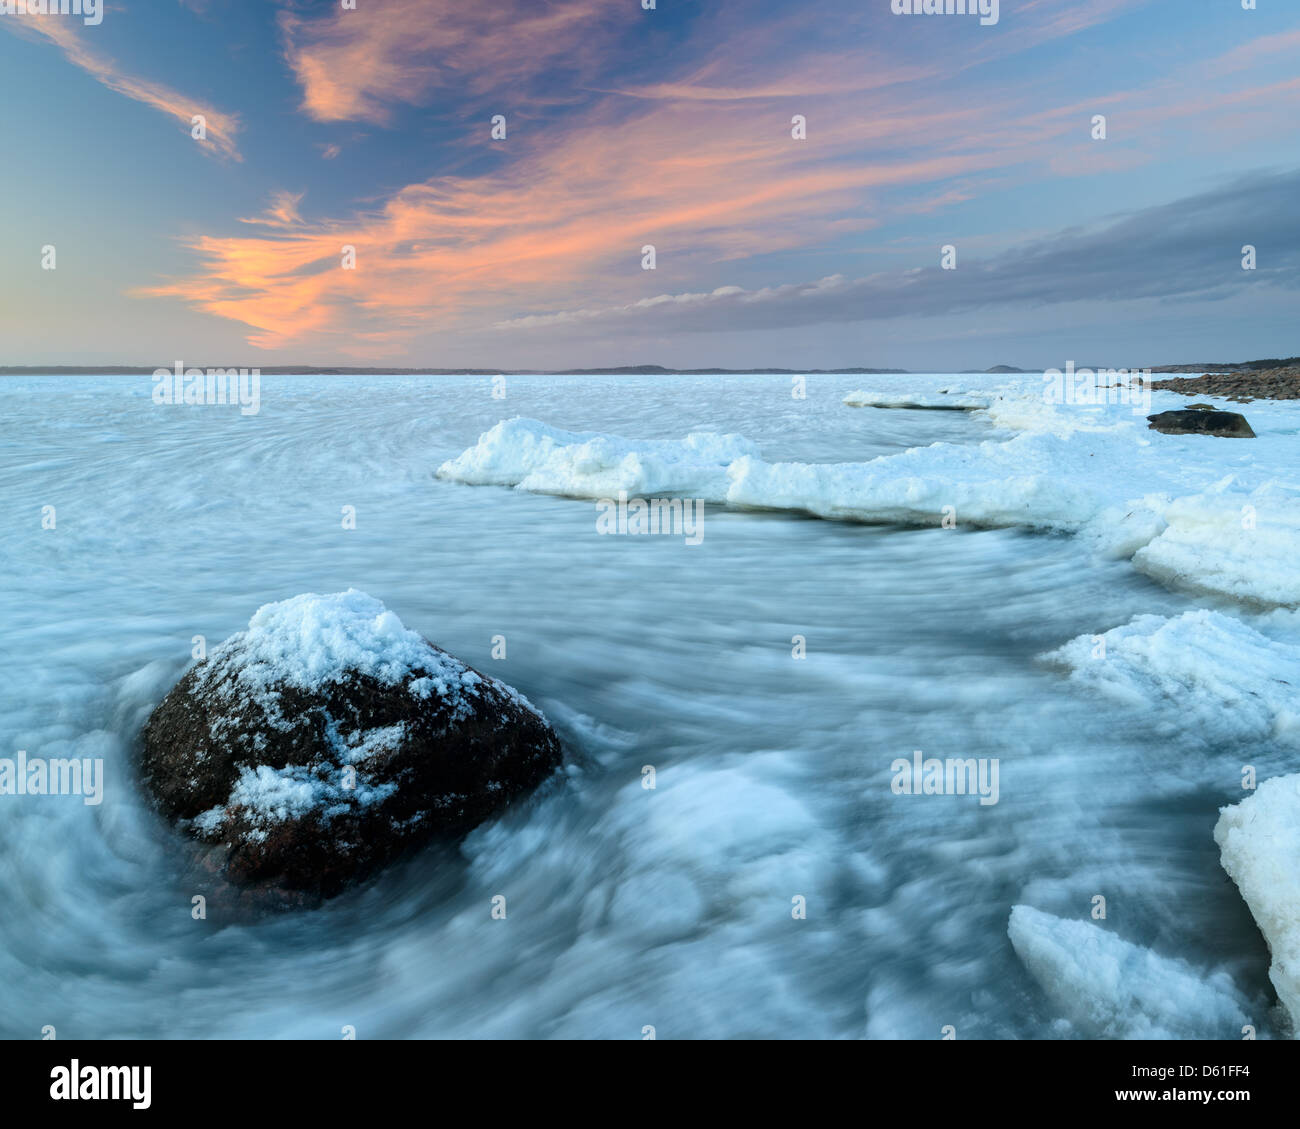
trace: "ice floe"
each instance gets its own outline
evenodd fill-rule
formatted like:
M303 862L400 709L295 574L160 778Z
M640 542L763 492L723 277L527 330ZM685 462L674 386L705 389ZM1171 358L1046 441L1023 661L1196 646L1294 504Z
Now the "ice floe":
M885 409L956 410L974 410L986 408L990 405L990 395L975 394L945 389L932 394L922 393L911 395L885 391L858 390L848 393L842 402L849 407L873 407Z
M518 418L503 420L481 436L476 446L440 466L438 476L476 485L512 485L531 492L597 498L611 496L622 490L632 494L682 494L716 499L725 491L725 468L739 457L758 454L758 446L739 436L704 432L692 433L682 440L629 440L616 436L565 431L534 420Z
M1055 1007L1085 1036L1126 1039L1169 1039L1173 1038L1240 1039L1243 1027L1252 1025L1251 1008L1224 970L1205 972L1180 959L1164 956L1088 921L1063 919L1025 905L1016 905L1011 913L1007 932L1016 953Z
M1175 710L1178 728L1196 731L1212 740L1272 739L1300 745L1300 646L1268 637L1246 623L1217 611L1198 609L1173 618L1147 614L1097 636L1081 635L1044 658L1069 668L1071 681L1097 690L1122 704L1145 709L1161 706Z
M1202 493L1176 498L1161 511L1166 528L1134 554L1134 564L1142 571L1164 583L1211 592L1256 603L1293 606L1300 603L1300 490L1274 481L1246 493L1230 475Z
M1273 955L1269 977L1292 1024L1293 1033L1300 1029L1300 773L1267 779L1250 796L1235 805L1223 808L1213 834L1220 848L1222 865L1239 889Z
M1015 526L1080 534L1094 549L1133 560L1136 567L1164 583L1265 606L1300 606L1300 489L1289 472L1300 414L1292 405L1268 405L1263 418L1273 422L1249 448L1204 436L1156 436L1127 405L1051 405L1036 393L1004 391L986 394L987 408L976 413L1011 436L973 444L937 443L858 463L768 462L753 443L740 436L698 431L680 440L635 440L595 433L569 432L523 417L500 422L461 455L442 464L438 476L467 483L507 485L534 492L600 499L615 493L681 495L738 507L797 510L833 519L966 526ZM900 397L880 393L880 403Z

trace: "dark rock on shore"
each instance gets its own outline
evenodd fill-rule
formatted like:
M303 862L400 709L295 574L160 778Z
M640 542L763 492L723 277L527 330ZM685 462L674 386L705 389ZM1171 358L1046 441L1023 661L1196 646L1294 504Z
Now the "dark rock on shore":
M1174 410L1148 416L1149 428L1165 434L1201 434L1220 437L1256 437L1246 418L1238 413L1198 408Z
M259 609L245 631L232 636L186 673L149 718L143 733L142 776L159 809L207 847L212 869L236 885L329 896L420 842L463 834L542 782L561 764L560 742L541 714L509 686L474 670L416 634L370 596L353 590L332 596L305 595Z
M1208 374L1197 377L1173 378L1151 382L1153 389L1171 391L1190 396L1219 396L1235 402L1249 402L1254 399L1300 399L1300 367L1286 367L1273 369Z

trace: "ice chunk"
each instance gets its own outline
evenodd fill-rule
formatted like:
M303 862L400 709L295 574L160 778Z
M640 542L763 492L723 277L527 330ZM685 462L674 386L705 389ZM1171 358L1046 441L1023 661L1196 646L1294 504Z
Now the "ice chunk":
M1192 447L1148 432L1131 405L1056 405L1022 392L963 394L988 400L985 418L1001 428L1017 431L1013 438L972 444L937 443L858 463L766 462L756 446L741 436L701 432L679 440L630 440L611 435L566 432L526 418L503 421L481 436L476 446L440 466L439 476L472 484L497 483L541 493L601 498L626 490L629 495L680 495L751 508L799 510L832 519L935 524L950 516L957 526L1014 526L1079 534L1095 550L1133 559L1137 567L1165 583L1202 589L1261 605L1300 606L1300 490L1283 479L1295 464L1288 416L1277 414L1277 424L1243 455L1240 445L1203 441Z
M1163 956L1150 949L1129 942L1090 922L1063 919L1024 905L1014 906L1007 932L1018 956L1055 1006L1087 1036L1124 1039L1177 1038L1240 1039L1243 1027L1250 1023L1249 1006L1225 971L1203 972L1182 960Z
M842 402L849 406L897 409L952 410L973 410L987 408L991 398L987 395L964 393L944 393L908 395L883 391L858 390L848 393Z
M1136 709L1158 704L1176 706L1180 726L1218 740L1277 739L1300 745L1300 646L1270 639L1240 620L1215 611L1195 610L1170 618L1147 614L1102 634L1104 654L1090 635L1081 635L1043 658L1070 668L1070 680L1097 690Z
M1021 526L1074 531L1095 514L1099 502L1089 484L1053 471L1070 439L1028 436L976 445L935 444L862 463L815 464L805 463L768 463L756 457L739 458L729 469L728 503L759 508L799 509L824 517L871 521L939 524L949 506L957 523L989 526Z
M1272 481L1248 493L1238 488L1235 478L1229 475L1204 492L1175 499L1163 512L1167 528L1133 556L1136 567L1161 581L1264 603L1292 606L1300 604L1300 490Z
M530 419L519 417L502 421L480 437L476 446L440 466L437 476L472 484L510 485L533 492L591 498L614 497L621 489L631 495L680 495L712 500L720 499L726 488L726 466L744 454L758 455L758 448L744 437L706 432L691 433L683 440L630 440L610 435L564 431Z
M1222 866L1237 885L1273 955L1269 976L1295 1032L1300 1032L1300 773L1265 780L1250 797L1222 809L1213 834L1220 848Z

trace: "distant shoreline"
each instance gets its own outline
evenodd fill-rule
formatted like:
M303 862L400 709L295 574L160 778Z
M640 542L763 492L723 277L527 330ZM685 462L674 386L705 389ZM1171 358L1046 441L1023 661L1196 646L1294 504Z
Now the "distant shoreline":
M807 369L771 368L735 369L710 368L672 369L659 366L634 366L553 370L485 368L427 368L308 366L269 366L186 364L187 368L205 369L212 368L256 368L264 375L361 375L436 376L611 375L908 375L910 370L863 368ZM151 375L161 366L109 366L61 365L57 366L0 366L0 375L53 375L76 374L112 375Z
M1048 369L1025 369L1002 365L986 369L965 369L954 373L943 369L908 370L893 368L852 367L822 368L671 368L655 365L618 366L605 368L571 368L554 370L482 368L461 368L283 365L264 366L195 364L193 368L256 368L264 375L347 376L387 375L404 376L509 376L532 375L550 376L725 375L913 375L927 373L962 375L1033 375ZM52 365L0 366L0 375L152 375L161 366L133 365ZM1300 357L1228 363L1208 363L1149 366L1152 373L1226 373L1262 371L1300 366ZM1093 371L1125 368L1134 372L1134 366L1076 365L1076 371L1090 367Z

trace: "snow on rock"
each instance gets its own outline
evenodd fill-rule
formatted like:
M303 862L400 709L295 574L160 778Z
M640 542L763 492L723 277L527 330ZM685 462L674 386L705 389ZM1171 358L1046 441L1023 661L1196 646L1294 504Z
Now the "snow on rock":
M1243 1027L1251 1023L1250 1008L1225 971L1203 972L1180 959L1163 956L1148 948L1134 944L1091 922L1065 919L1019 904L1011 912L1007 933L1018 956L1053 1004L1086 1036L1117 1039L1240 1039Z
M1236 741L1267 738L1300 745L1300 646L1268 638L1244 622L1216 611L1194 610L1177 617L1144 615L1102 634L1104 653L1091 635L1081 635L1043 658L1069 668L1071 681L1094 689L1130 707L1149 709L1158 704L1175 708L1170 723L1181 731L1196 730L1210 740Z
M213 849L221 873L234 882L328 895L422 839L464 832L543 780L560 762L559 742L541 714L513 689L472 669L403 626L396 615L366 593L350 590L332 595L306 594L258 609L245 631L233 635L187 672L149 718L143 733L142 774L161 811Z
M233 680L221 687L226 695L264 693L267 686L290 686L305 690L337 682L361 673L387 686L410 681L413 670L431 667L429 678L440 694L460 704L479 676L447 654L433 650L422 636L404 627L399 618L376 599L355 589L332 595L305 594L261 607L250 619L248 629L233 636L213 652L208 661L218 667L230 657L236 660Z
M508 485L532 492L594 498L613 496L622 490L631 495L686 495L708 499L720 497L725 490L727 464L744 455L759 453L755 445L739 436L702 432L689 434L684 440L628 440L615 436L564 431L533 420L520 417L502 421L480 437L476 446L440 466L437 476L476 485Z
M306 594L261 607L250 619L248 631L237 637L248 664L265 664L276 679L304 688L335 680L350 672L366 673L390 685L428 658L428 644L420 635L404 627L399 618L376 599L355 589L332 595Z
M1295 1033L1300 1034L1300 773L1267 779L1247 798L1237 804L1223 808L1213 834L1220 848L1222 866L1235 882L1270 948L1272 960L1269 976Z

